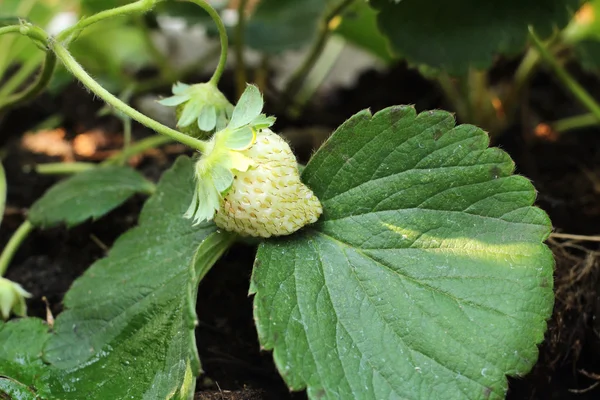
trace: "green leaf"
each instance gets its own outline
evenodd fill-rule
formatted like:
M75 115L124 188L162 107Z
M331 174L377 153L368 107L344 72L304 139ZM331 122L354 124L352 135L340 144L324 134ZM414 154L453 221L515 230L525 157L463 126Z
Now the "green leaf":
M194 187L192 161L186 157L180 157L171 170L163 175L155 193L146 203L140 216L139 226L127 232L118 239L107 258L98 261L80 278L76 280L64 299L66 310L57 317L53 334L44 349L44 358L60 371L48 375L46 379L53 397L63 399L138 399L191 398L199 369L194 334L196 289L200 279L232 242L232 235L217 232L215 226L208 223L195 228L182 216L191 199Z
M4 323L0 322L0 376L9 377L13 380L25 385L34 387L39 385L41 376L47 371L48 367L43 362L41 358L43 347L48 337L48 327L42 320L35 318L23 318L14 320ZM11 385L4 381L3 385Z
M136 171L128 167L113 166L96 168L75 175L57 184L48 190L31 208L28 215L29 220L37 227L50 227L64 223L69 227L74 226L88 219L101 217L121 204L136 193L151 193L155 186Z
M0 398L12 400L35 400L39 399L36 395L34 391L25 385L21 383L11 379L0 376Z
M509 0L501 2L484 2L473 0L441 1L433 0L405 0L401 1L385 0L372 0L370 4L379 11L378 20L381 31L388 36L395 51L401 56L416 64L423 64L457 75L466 73L470 66L481 69L488 68L492 63L496 54L513 55L523 50L527 41L528 25L533 25L537 33L545 37L550 35L556 28L564 27L579 4L579 0L553 0L545 1L542 6L538 0Z
M322 202L325 211L320 221L299 234L261 244L256 258L251 287L260 342L264 348L274 350L275 364L292 390L307 388L312 399L381 399L386 398L437 399L502 399L508 387L505 375L520 376L528 372L535 362L553 304L553 257L543 242L551 232L550 221L543 211L532 206L536 193L528 179L513 174L514 164L507 154L496 148L487 148L489 140L485 132L471 125L454 126L454 116L444 111L430 111L417 115L412 107L402 106L385 109L373 116L365 110L343 124L309 162L302 177Z
M240 98L234 109L229 123L227 128L236 129L248 124L258 117L261 114L264 103L262 96L258 88L253 85L248 85Z
M246 35L246 42L251 47L269 53L278 53L288 50L297 49L312 42L316 36L318 22L330 2L329 0L261 0L247 24Z

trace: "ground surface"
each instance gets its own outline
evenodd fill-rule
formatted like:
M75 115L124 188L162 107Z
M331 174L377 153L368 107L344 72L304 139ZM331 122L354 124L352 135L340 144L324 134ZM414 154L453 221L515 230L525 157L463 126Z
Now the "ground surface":
M568 133L554 142L531 137L529 127L541 120L553 120L578 112L574 102L547 76L540 72L532 85L521 123L513 126L493 141L504 149L516 160L517 172L531 178L539 192L538 205L549 213L557 230L570 233L593 234L600 233L600 129ZM252 317L252 305L247 293L254 251L251 246L237 245L213 269L200 286L197 307L200 323L196 333L205 376L198 380L198 399L306 399L304 393L290 394L275 369L270 353L260 352ZM509 399L600 399L600 387L584 392L596 382L584 373L600 374L600 322L595 318L600 308L600 268L596 253L598 246L592 242L570 243L556 240L550 243L557 257L556 281L557 302L546 340L540 349L540 359L533 372L524 378L511 380ZM23 244L9 270L8 277L23 284L34 296L29 302L30 315L45 317L45 305L41 298L46 296L55 315L61 311L61 299L71 284L91 263L105 254L105 246L110 246L119 235L135 224L144 197L135 197L99 221L86 223L71 230L60 228L36 232ZM101 105L75 84L56 97L46 95L27 107L13 112L0 121L1 143L8 153L4 163L8 179L8 209L0 230L0 246L4 244L23 219L24 212L57 179L24 171L22 167L50 159L20 149L19 141L21 134L50 115L61 114L68 137L96 128L117 134L121 126L114 117L96 118L95 113ZM277 128L311 128L312 140L297 134L291 139L304 160L311 153L313 143L322 139L322 132L329 132L354 113L368 106L374 111L393 104L415 104L418 110L447 107L437 89L402 65L385 74L370 72L363 75L354 88L327 93L297 121L279 118ZM147 176L155 180L177 154L161 154L156 157L145 157L138 167ZM139 126L133 132L139 138L149 133ZM600 97L600 91L590 79L588 85Z

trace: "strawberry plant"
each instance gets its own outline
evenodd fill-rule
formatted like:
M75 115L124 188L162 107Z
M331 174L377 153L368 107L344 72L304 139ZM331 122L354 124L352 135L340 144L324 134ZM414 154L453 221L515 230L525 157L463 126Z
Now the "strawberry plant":
M306 390L310 399L472 399L503 399L508 389L507 376L523 376L534 366L553 305L553 255L545 244L552 226L545 212L533 205L537 194L529 179L514 173L515 165L507 153L490 145L487 132L471 124L456 124L453 114L439 110L417 112L413 106L392 106L375 113L360 111L341 125L303 167L299 165L288 143L277 134L276 117L265 114L262 94L255 85L247 85L234 106L218 89L228 53L228 33L218 13L204 0L189 0L209 15L217 26L221 45L219 64L209 81L192 85L175 82L172 96L159 101L176 114L177 129L169 128L121 101L90 76L69 49L90 26L113 17L148 13L162 1L142 0L105 6L54 36L27 21L1 27L0 34L24 35L45 52L46 62L39 81L28 93L35 96L47 83L57 61L88 90L120 113L164 136L131 146L122 154L59 182L34 204L0 256L0 275L4 274L18 246L31 231L59 225L74 226L106 214L135 194L147 196L136 227L122 234L105 257L97 261L74 282L64 299L64 312L46 321L28 316L0 323L0 393L15 399L192 399L201 366L193 330L198 322L195 307L199 284L217 261L236 241L259 242L248 292L253 296L256 327L262 348L272 351L276 367L291 390ZM487 65L496 50L512 53L530 37L544 59L553 60L535 32L550 34L549 17L565 25L566 6L558 0L539 14L523 12L507 35L474 47L472 59L454 50L449 22L432 33L448 39L445 53L405 39L417 33L423 41L432 36L411 12L425 19L424 4L372 1L382 31L407 58L451 73L467 71L471 65ZM258 6L255 22L249 21L249 33L279 22L273 15L314 16L302 29L331 31L330 21L353 2L307 2L306 9L288 1L273 7L265 0ZM177 141L198 152L197 157L180 156L156 184L122 162L127 156L166 141ZM0 314L24 316L27 293L19 284L0 277ZM283 38L263 34L249 43L276 52ZM461 15L461 7L441 6L435 17ZM300 29L289 33L293 47L307 38ZM306 77L302 68L290 84L292 94ZM389 22L401 10L406 23L399 28ZM361 41L356 30L346 23L343 31ZM486 6L478 10L487 16L498 9Z

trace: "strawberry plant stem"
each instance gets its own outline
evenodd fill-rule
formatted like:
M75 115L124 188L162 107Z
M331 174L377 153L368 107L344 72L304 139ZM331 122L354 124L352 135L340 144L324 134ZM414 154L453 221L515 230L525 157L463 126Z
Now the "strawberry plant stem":
M214 8L209 5L205 0L184 0L196 4L205 10L210 16L216 24L219 33L221 48L221 52L219 62L215 71L209 81L216 86L225 70L228 52L228 38L226 29L219 15Z
M164 125L150 118L129 106L112 94L99 84L89 75L60 42L50 42L52 49L64 65L66 69L91 91L107 103L128 116L151 129L159 133L169 137L186 145L202 152L206 151L206 143L200 140L193 138Z
M14 94L8 97L4 100L0 100L0 109L11 107L24 103L34 98L45 89L51 78L56 64L56 57L53 52L47 50L45 60L41 71L34 83L22 91ZM20 33L28 36L40 47L40 42L45 42L48 37L44 31L36 27L24 25L12 25L6 27L0 28L0 35L7 33Z
M20 226L13 234L0 255L0 276L4 275L8 266L19 247L22 242L26 239L34 227L28 220L25 220Z
M576 97L579 102L591 112L598 121L600 121L600 106L592 96L574 79L558 61L537 36L531 26L529 32L532 42L540 54L541 58L550 66L563 85Z

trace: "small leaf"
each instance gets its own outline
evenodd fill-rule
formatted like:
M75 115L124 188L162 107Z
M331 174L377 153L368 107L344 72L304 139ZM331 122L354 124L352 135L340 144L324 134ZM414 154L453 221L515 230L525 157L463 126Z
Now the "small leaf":
M246 126L240 129L226 131L227 135L225 143L228 148L234 150L240 151L248 148L254 143L256 139L256 135L255 131L248 126Z
M155 186L136 171L128 167L112 166L110 167L100 167L79 173L58 183L47 191L42 198L35 202L28 214L28 218L34 225L42 228L55 226L63 223L70 227L83 222L90 218L97 218L102 216L117 207L130 197L136 193L150 193Z
M199 114L197 122L198 128L203 131L210 131L214 129L216 125L217 116L215 107L212 105L206 105Z
M234 175L229 169L224 167L220 165L216 165L211 172L215 187L217 191L221 193L230 188L232 184L234 179Z
M253 85L247 85L245 90L234 109L229 123L228 128L232 129L236 129L248 124L261 114L263 106L264 105L262 96L258 88Z
M177 95L169 97L156 101L160 104L166 106L176 106L188 100L189 100L190 96L188 95Z
M194 338L196 289L199 281L232 242L233 235L216 232L214 225L208 223L195 228L182 216L193 195L193 163L188 157L181 157L162 177L153 196L148 199L139 218L139 226L127 232L118 239L107 257L94 263L83 276L76 280L64 299L65 309L56 319L54 333L44 347L44 357L58 371L45 377L52 394L51 398L67 400L92 399L164 399L179 393L181 399L191 398L195 386L193 377L200 373Z
M432 111L417 115L413 108L403 106L386 109L372 116L364 110L343 124L307 164L302 178L323 203L324 213L320 221L296 235L264 243L259 248L253 272L251 292L255 293L254 310L260 342L267 349L273 349L275 362L291 390L307 389L311 399L471 399L504 398L507 388L506 375L523 376L535 362L553 304L553 256L543 242L552 230L546 213L532 206L536 191L527 179L513 174L514 164L507 154L496 148L487 148L490 139L481 129L468 125L454 126L454 118L448 112Z
M181 95L185 93L187 91L186 90L190 88L190 85L181 82L177 82L172 86L172 90L173 94L177 95Z
M201 102L196 99L192 99L184 105L183 110L179 119L177 122L177 127L185 127L191 125L195 121L196 121L201 111L204 106Z
M271 127L275 122L276 118L272 116L266 116L265 114L261 114L252 121L250 125L255 129L259 130Z

